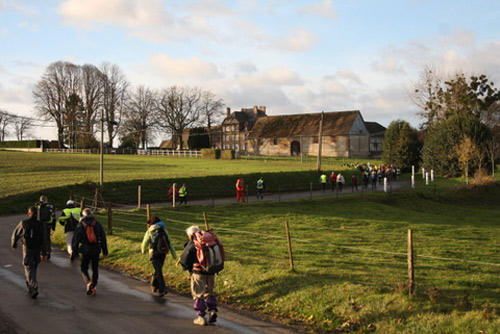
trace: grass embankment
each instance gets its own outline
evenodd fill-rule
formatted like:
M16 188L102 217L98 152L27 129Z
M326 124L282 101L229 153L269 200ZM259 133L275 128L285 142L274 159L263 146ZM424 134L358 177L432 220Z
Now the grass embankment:
M296 159L254 160L232 160L222 161L194 158L150 156L104 155L104 177L105 185L101 193L103 199L107 202L126 204L137 203L138 185L142 187L142 203L153 203L167 200L166 193L174 181L178 184L188 183L189 199L235 196L235 180L240 177L245 177L251 195L255 193L255 183L260 176L265 177L267 192L309 190L310 182L317 188L319 175L314 171L316 165L312 159L303 163ZM0 171L3 175L0 179L0 215L23 212L39 198L41 194L46 194L52 204L61 210L70 195L93 200L99 181L99 155L86 154L39 153L0 151ZM328 158L323 165L325 170L341 170L344 159Z
M370 193L284 202L264 202L247 205L237 203L214 207L187 206L179 208L154 208L152 214L160 216L166 223L176 249L180 252L186 239L184 229L193 223L203 226L202 211L207 213L209 222L224 242L227 252L226 269L217 277L216 288L220 300L236 307L255 310L275 317L286 323L303 326L314 332L399 333L500 333L498 275L500 268L500 232L499 209L500 187L467 189L457 188L448 180L437 180L436 186L418 187L416 191L408 189L391 194ZM129 274L147 278L151 269L147 256L138 253L145 228L145 210L113 212L113 234L110 238L110 256L104 263ZM405 283L407 279L406 242L408 228L414 231L416 294L415 298L409 298ZM174 261L169 256L164 269L168 284L177 291L189 293L188 275L174 266ZM290 271L285 231L285 220L290 223L295 269ZM58 229L58 239L62 243L62 230ZM107 215L98 218L105 223Z

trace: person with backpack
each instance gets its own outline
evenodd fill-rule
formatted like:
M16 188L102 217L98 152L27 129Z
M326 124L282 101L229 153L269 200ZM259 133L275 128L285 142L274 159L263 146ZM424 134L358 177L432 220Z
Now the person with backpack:
M46 195L41 195L39 201L35 205L37 208L37 219L43 223L46 228L47 232L45 235L48 244L47 259L50 259L51 255L51 231L55 231L56 224L55 211L53 206L48 203L48 199Z
M236 193L237 191L236 200L238 202L240 202L240 198L243 203L245 202L245 184L244 179L240 178L241 179L237 179L236 184Z
M66 203L66 207L67 208L63 209L61 217L58 218L58 222L63 226L64 226L64 230L68 254L71 256L72 252L72 241L75 229L79 222L81 217L81 208L75 206L75 202L69 199Z
M259 196L262 200L264 197L265 184L263 178L264 177L260 177L256 184L257 192L257 198L259 198Z
M342 192L343 186L345 182L345 179L343 175L339 172L337 176L337 185L338 191Z
M191 275L191 292L194 302L194 309L197 313L197 317L192 323L203 326L207 324L206 314L208 309L209 316L208 323L212 324L216 322L217 318L217 302L214 290L215 274L223 269L225 257L223 245L217 237L212 231L201 231L198 226L191 226L185 230L189 240L185 247L180 257L179 262L183 269L189 271Z
M28 214L29 218L21 221L14 230L11 237L11 246L13 250L17 250L17 242L22 239L23 262L25 273L26 284L28 287L28 295L34 300L38 295L37 268L42 256L42 259L46 259L47 255L48 247L46 235L47 231L45 224L37 220L37 213L38 211L36 206L32 206L28 208Z
M183 183L183 184L180 188L178 192L179 197L180 201L179 204L183 204L183 203L187 205L187 196L188 192L187 191L187 187L186 183Z
M107 258L108 254L108 251L105 232L101 224L93 217L91 209L85 208L82 212L82 217L74 232L72 243L72 247L71 262L81 253L82 255L81 264L80 268L81 268L82 277L86 285L86 289L87 295L96 295L96 288L98 281L99 273L98 275L99 258L101 251L103 254L103 258ZM92 279L90 278L88 269L90 264L92 268Z
M149 253L150 260L154 269L154 274L152 275L152 279L150 283L152 292L154 294L158 293L158 297L163 297L167 292L162 270L167 253L170 252L174 261L177 257L175 249L172 244L168 233L165 228L165 224L156 216L152 216L147 223L147 230L143 238L141 249L142 254Z
M321 173L319 180L319 184L320 183L322 188L322 192L325 192L326 188L327 181L327 177L325 173Z

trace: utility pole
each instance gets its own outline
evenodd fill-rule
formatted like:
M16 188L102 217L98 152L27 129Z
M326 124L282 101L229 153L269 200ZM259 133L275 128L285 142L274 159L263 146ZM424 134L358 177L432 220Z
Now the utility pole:
M101 117L100 124L101 122L101 127L100 132L101 130L100 147L100 185L101 189L103 186L103 150L104 130L104 121L103 110L101 107Z
M324 115L324 111L322 111L319 126L319 133L318 148L317 167L317 171L320 172L321 170L321 164L322 146L322 137L323 127Z

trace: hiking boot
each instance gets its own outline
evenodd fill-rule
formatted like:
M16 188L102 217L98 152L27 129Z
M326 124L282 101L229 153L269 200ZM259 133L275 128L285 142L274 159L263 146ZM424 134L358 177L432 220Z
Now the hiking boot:
M87 295L91 295L93 294L93 290L96 290L92 288L94 287L93 286L92 282L88 282L90 283L87 283L86 290Z
M210 312L209 316L208 323L215 323L217 320L217 312L213 311L215 312Z
M204 326L208 324L207 323L205 317L199 316L192 322L196 325Z
M30 290L28 294L31 299L36 299L39 294L40 293L36 290Z
M162 297L166 295L167 293L167 291L160 291L158 294L159 297Z
M95 296L96 294L96 288L92 288L91 291L91 296Z

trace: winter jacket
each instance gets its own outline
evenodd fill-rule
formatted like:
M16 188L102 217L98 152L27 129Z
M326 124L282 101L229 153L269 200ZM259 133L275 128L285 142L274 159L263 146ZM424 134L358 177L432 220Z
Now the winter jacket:
M165 228L165 224L162 222L158 222L158 223L151 225L145 233L143 239L141 246L141 253L146 255L146 251L148 251L151 259L153 257L153 253L152 244L154 235L156 230L162 228L164 229L167 236L167 240L169 245L171 255L172 255L173 259L177 259L177 255L175 249L172 244L170 237L167 230Z
M26 228L29 224L45 224L38 221L36 215L22 221L17 225L12 234L11 239L11 248L17 248L17 244L20 239L23 245L23 249L37 252L41 252L42 256L46 256L48 251L48 244L46 236L47 230L44 226L38 230L41 232L41 243L40 247L36 249L32 249L28 248L26 244L24 239Z
M64 230L65 233L71 232L75 230L77 225L81 218L81 208L69 207L63 210L60 218L58 218L59 223L65 227ZM76 225L75 223L71 222L76 222Z
M100 223L92 216L86 216L81 219L74 232L74 235L72 241L72 246L73 252L72 257L74 257L79 253L83 254L84 256L89 255L98 255L102 251L103 255L108 255L108 251L106 237L104 229ZM87 238L86 229L83 225L83 222L87 224L94 224L94 231L97 238L97 243L89 243Z

